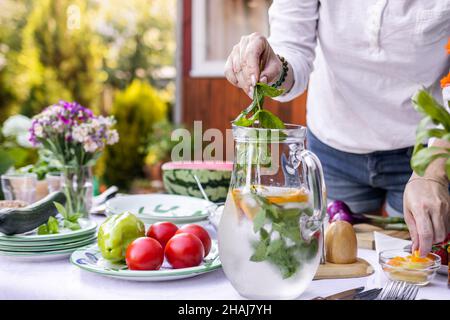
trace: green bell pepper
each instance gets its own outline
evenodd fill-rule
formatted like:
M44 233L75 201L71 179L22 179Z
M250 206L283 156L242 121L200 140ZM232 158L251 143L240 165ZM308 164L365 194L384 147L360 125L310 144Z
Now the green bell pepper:
M106 219L99 229L98 236L98 246L100 249L103 258L112 262L120 262L125 259L126 251L129 244L137 238L145 236L145 224L133 214L128 212L117 215L113 215Z

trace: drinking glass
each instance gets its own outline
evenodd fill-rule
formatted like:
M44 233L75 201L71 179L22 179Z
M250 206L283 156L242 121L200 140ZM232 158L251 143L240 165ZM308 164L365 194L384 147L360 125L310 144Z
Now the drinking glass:
M4 196L6 200L18 200L26 202L28 205L36 201L36 197L37 175L33 173L28 173L24 174L20 173L13 173L11 174L5 174L1 176L1 183Z

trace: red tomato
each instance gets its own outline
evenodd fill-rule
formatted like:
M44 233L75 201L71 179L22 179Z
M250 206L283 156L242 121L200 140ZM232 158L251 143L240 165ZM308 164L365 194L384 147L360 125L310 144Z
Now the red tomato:
M207 231L202 227L198 225L194 224L187 224L189 225L185 225L179 229L175 234L186 233L192 234L198 237L201 241L204 247L206 257L209 253L211 248L211 239Z
M175 235L169 240L165 248L165 256L167 260L174 269L185 268L197 266L202 262L204 255L204 248L202 243L199 238L191 234L185 233Z
M141 237L136 239L127 247L126 254L126 262L130 270L156 270L160 269L164 259L164 251L162 247L159 242L152 238L145 237Z
M178 227L174 224L170 222L159 222L151 225L147 232L147 237L150 237L156 239L161 245L164 248L167 242L174 236L178 229Z

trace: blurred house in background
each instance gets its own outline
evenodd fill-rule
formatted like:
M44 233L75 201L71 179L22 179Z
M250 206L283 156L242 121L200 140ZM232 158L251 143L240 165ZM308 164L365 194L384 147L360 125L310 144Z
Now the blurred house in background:
M272 1L268 0L178 0L177 33L177 101L174 113L175 122L181 122L190 127L195 120L203 120L203 129L210 128L217 128L224 130L230 127L230 123L244 107L250 103L250 99L241 91L229 84L224 75L224 66L228 55L235 44L239 42L241 36L257 31L265 35L269 35L268 9ZM282 104L271 101L267 104L268 108L277 113L286 122L306 124L305 109L306 95L302 96L291 102Z

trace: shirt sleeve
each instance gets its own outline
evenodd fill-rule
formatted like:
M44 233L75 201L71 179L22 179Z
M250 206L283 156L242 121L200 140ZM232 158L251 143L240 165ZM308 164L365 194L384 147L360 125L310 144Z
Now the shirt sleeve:
M293 86L289 92L274 99L282 102L289 101L297 97L305 91L308 83L310 74L313 69L313 63L315 56L315 52L317 33L317 26L319 14L319 0L274 0L269 10L270 36L268 40L270 44L276 53L284 57L290 64L293 70L294 80Z

